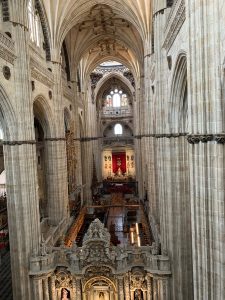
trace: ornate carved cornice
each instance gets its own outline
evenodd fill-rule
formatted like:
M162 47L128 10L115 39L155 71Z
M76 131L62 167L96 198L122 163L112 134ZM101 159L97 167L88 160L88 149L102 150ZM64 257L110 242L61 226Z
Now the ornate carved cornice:
M46 86L50 88L54 87L53 86L54 79L53 78L53 74L46 68L45 68L38 62L32 58L31 58L30 62L31 68L31 77L42 83Z
M220 144L225 144L225 134L216 134L215 137L215 141Z
M16 58L14 45L14 41L12 40L2 32L0 32L0 57L6 61L13 65Z
M170 15L169 14L167 26L165 32L165 40L163 44L163 49L164 47L167 51L170 49L184 22L186 17L185 14L185 1L183 0L177 0L174 4L173 8Z
M219 144L225 144L225 133L220 133L222 134L189 134L187 137L188 142L191 144L197 144L201 142L201 143L205 143L213 141L217 142Z

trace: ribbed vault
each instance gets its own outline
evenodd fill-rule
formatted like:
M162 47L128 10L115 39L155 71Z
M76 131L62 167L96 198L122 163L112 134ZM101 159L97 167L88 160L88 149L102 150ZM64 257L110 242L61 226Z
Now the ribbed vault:
M95 5L101 4L110 6L116 14L118 14L121 18L126 20L131 23L134 27L138 29L140 35L143 41L148 39L151 27L151 0L125 0L121 1L115 0L90 0L86 1L84 0L80 0L76 1L72 0L63 1L59 0L43 0L48 18L53 42L52 48L56 48L63 43L62 42L67 34L73 27L82 22L87 18L92 7Z

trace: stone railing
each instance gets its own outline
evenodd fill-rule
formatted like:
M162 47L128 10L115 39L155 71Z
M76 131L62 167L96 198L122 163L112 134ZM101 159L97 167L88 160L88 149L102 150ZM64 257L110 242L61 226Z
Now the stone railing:
M118 144L123 144L127 145L135 143L134 142L134 138L132 137L122 137L116 136L118 137L113 137L103 138L103 144L106 145L110 145L120 143Z
M123 108L124 107L120 107L116 108L115 107L111 108L107 108L102 111L101 116L103 118L107 118L111 117L109 118L122 117L128 117L132 116L133 113L132 110L125 107Z

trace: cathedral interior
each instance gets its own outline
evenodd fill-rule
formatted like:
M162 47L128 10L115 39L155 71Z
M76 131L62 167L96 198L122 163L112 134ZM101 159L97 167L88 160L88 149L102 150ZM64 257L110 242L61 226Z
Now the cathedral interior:
M225 0L9 0L0 0L0 299L21 300L225 300L225 228L224 224L225 176L225 15Z

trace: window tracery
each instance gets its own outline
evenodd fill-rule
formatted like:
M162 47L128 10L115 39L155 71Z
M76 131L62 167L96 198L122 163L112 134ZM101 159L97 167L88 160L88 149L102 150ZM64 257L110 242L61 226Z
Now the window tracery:
M116 88L113 91L112 89L108 95L106 95L105 104L106 107L124 107L128 106L128 101L127 96L123 91Z
M42 42L43 42L43 35L42 31L40 18L36 9L35 10L35 5L33 0L29 0L28 5L28 21L30 36L31 41L35 43L38 47L40 47Z

